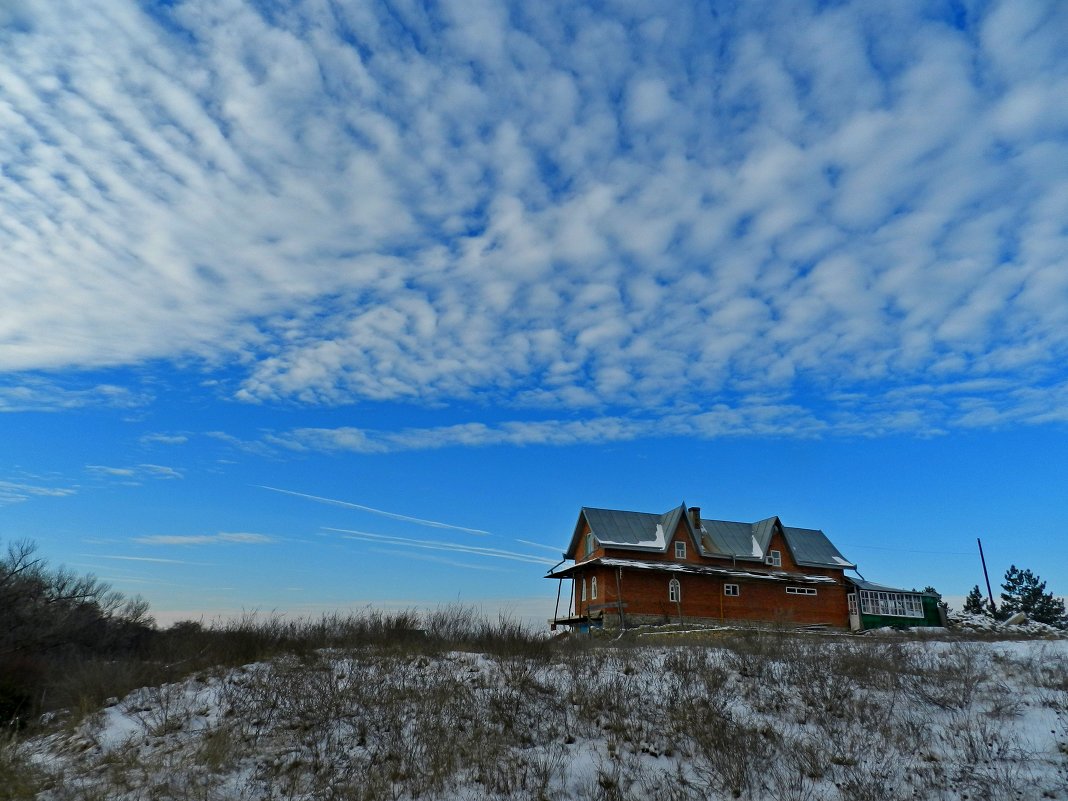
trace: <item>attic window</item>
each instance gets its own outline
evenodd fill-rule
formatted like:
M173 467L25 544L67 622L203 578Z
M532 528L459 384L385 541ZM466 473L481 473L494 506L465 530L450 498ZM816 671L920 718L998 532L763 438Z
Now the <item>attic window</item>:
M685 541L679 540L674 543L675 557L677 559L686 559L687 554L686 543Z
M777 550L771 550L766 557L766 564L775 567L781 567L781 552Z
M593 536L592 532L586 533L585 542L585 555L588 556L593 552L594 547L593 540Z

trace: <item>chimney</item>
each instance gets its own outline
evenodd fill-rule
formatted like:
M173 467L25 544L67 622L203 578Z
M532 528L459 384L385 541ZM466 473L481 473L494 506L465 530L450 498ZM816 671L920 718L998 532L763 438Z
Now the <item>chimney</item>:
M701 511L700 507L691 507L690 510L692 525L695 531L699 533L701 530Z

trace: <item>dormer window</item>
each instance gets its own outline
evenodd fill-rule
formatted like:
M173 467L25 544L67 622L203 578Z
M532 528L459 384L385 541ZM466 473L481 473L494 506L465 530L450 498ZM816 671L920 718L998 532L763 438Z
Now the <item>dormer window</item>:
M781 552L777 550L771 550L766 557L766 564L775 567L781 567Z
M681 540L674 543L674 554L676 559L686 559L687 551L686 546L686 542Z
M585 539L585 556L589 556L593 552L594 548L594 540L592 532L587 532Z

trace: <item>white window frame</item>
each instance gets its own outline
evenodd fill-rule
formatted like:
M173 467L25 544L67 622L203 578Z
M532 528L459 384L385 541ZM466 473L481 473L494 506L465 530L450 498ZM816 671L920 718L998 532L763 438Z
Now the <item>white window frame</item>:
M683 540L677 540L674 544L674 555L676 559L687 559L687 551L686 542Z
M817 589L810 587L804 587L786 586L786 593L794 595L815 596L818 594Z
M724 584L723 587L724 591L724 595L732 597L740 597L740 586L737 584Z
M860 609L865 614L922 619L924 616L922 598L919 594L860 590Z
M581 582L581 601L587 601L587 585L586 580L584 577Z
M598 596L597 576L591 576L591 600L596 600Z
M672 578L669 582L669 602L673 603L677 603L681 602L681 584L677 578Z
M772 550L768 552L765 560L767 565L775 567L781 567L782 563L781 558L781 552L778 550Z
M594 547L594 539L592 531L586 534L585 543L585 555L588 556L593 553Z

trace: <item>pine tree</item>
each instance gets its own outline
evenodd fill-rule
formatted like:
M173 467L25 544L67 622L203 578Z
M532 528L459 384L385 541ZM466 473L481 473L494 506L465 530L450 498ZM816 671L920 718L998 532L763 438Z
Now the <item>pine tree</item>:
M1063 625L1066 621L1066 611L1064 601L1054 597L1053 592L1046 592L1046 582L1042 581L1029 570L1021 570L1012 564L1004 577L1001 610L1006 616L1022 611L1030 620L1055 625Z
M990 616L989 602L983 596L979 586L975 585L966 597L963 609L966 613Z

